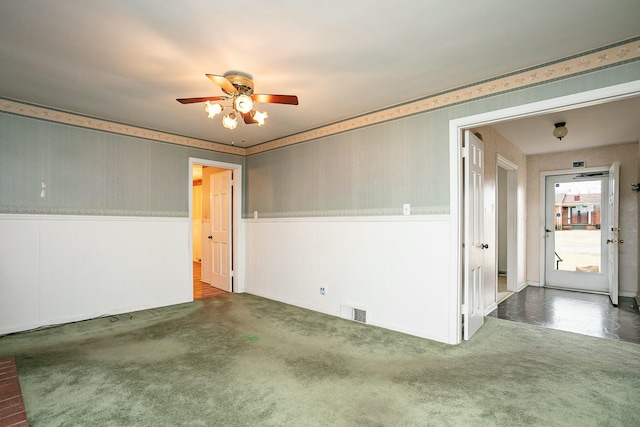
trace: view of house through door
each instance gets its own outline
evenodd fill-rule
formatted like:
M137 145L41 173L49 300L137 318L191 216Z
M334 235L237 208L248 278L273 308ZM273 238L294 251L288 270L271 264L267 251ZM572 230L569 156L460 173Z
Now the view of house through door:
M233 291L233 243L234 239L233 228L233 170L206 164L192 164L191 204L194 299L199 299L217 295L221 293Z
M611 210L608 202L613 189L609 189L609 170L570 173L545 176L545 286L581 291L609 293L610 283L610 268L617 270L617 263L613 265L609 263L609 253L610 235L609 224L613 218Z

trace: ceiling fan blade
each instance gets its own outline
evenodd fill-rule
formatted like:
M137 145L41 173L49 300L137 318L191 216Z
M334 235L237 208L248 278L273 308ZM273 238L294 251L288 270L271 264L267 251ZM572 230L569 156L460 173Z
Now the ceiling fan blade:
M198 102L214 101L225 100L229 99L228 97L218 96L214 96L212 97L205 97L187 98L175 99L179 102L183 104L200 103Z
M233 85L226 77L217 75L210 74L206 74L206 76L219 85L222 89L228 93L233 94L238 94L239 92L238 91Z
M244 120L245 124L255 124L259 123L251 116L251 113L240 113L242 116Z
M271 103L285 104L294 105L298 105L298 100L297 96L293 95L284 95L262 94L252 94L252 100L256 102Z

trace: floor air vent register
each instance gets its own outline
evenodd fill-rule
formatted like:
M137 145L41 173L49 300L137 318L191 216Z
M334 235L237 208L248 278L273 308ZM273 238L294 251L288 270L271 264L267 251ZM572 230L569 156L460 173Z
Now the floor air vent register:
M362 323L366 323L366 311L361 309L354 308L353 311L353 318L352 320Z
M366 309L354 307L355 306L341 305L341 317L347 319L355 321L361 323L367 323L367 313Z

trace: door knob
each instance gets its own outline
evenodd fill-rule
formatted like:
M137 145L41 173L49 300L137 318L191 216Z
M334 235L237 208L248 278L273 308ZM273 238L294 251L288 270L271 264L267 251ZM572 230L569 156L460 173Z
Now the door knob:
M490 246L488 244L484 244L484 243L480 245L482 249L486 249Z
M210 235L209 234L208 239L212 239L212 235Z

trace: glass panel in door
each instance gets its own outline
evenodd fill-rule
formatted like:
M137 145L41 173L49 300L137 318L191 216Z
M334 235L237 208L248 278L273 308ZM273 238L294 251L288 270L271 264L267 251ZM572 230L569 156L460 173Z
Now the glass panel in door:
M603 194L607 196L607 182L603 176L587 177L573 174L569 175L547 176L546 181L546 285L577 290L604 292L608 289L607 280L607 251L603 250L606 239L601 226L606 223L607 204L602 204Z

